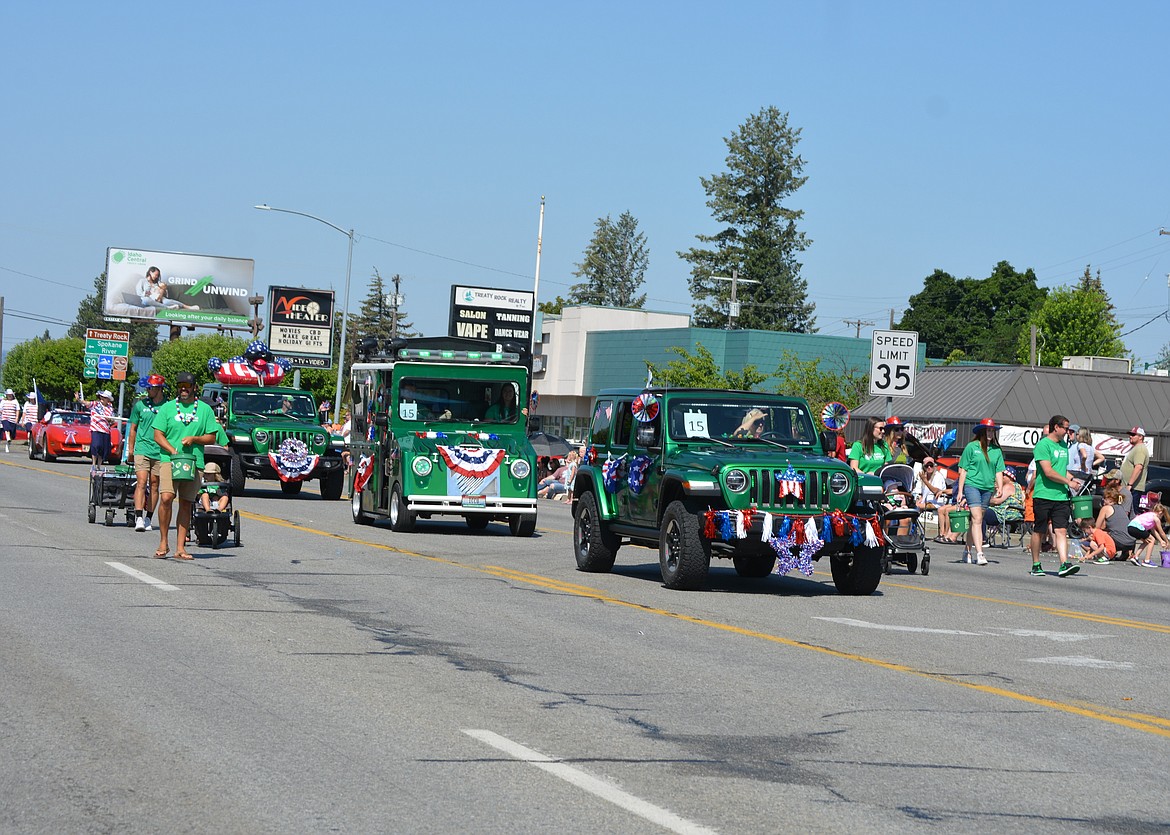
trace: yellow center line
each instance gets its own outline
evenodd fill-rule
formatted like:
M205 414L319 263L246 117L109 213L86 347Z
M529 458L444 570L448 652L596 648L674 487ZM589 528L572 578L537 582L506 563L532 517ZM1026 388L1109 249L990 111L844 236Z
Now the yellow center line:
M384 544L320 530L297 523L246 511L240 511L243 518L429 561L623 607L777 645L803 650L928 680L1118 726L1170 739L1170 719L1154 715L1122 711L1106 706L1082 701L1062 702L914 668L910 666L767 633L614 597L601 590L499 566L471 565L446 558L432 556ZM947 594L956 597L1034 609L1056 615L1137 628L1162 629L1159 625L1070 612L1053 608L907 585L894 584L908 589ZM76 478L80 477L7 462L0 462L13 466Z

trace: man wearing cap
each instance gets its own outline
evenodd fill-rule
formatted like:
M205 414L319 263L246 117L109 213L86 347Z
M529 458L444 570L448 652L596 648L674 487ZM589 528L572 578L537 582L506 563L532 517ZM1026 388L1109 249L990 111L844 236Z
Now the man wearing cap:
M165 380L161 375L151 374L147 380L147 395L134 404L129 420L128 448L130 452L128 459L135 466L136 484L134 497L136 521L135 531L152 531L152 517L159 501L160 479L162 467L160 448L154 437L153 425L154 419L164 401ZM147 504L146 488L149 483L149 508Z
M1126 454L1121 467L1121 474L1123 487L1132 492L1140 493L1145 490L1149 457L1149 452L1145 442L1145 430L1139 426L1134 426L1129 433L1130 451Z
M112 393L108 390L103 389L98 391L96 400L86 404L90 413L90 450L93 467L97 467L104 463L108 457L111 450L111 422L114 417L114 411L112 405Z
M1068 452L1065 440L1069 427L1068 418L1056 414L1049 421L1047 434L1036 444L1033 453L1036 468L1033 496L1034 529L1031 537L1030 548L1033 557L1032 576L1046 576L1040 558L1042 541L1050 522L1054 541L1060 561L1058 576L1064 577L1077 573L1079 567L1068 560L1067 530L1070 513L1069 495L1081 487L1081 481L1067 474Z
M160 541L155 558L166 558L169 552L168 535L174 500L178 495L179 507L176 522L177 533L176 558L183 560L194 559L186 550L186 542L191 520L192 507L200 488L200 472L204 466L203 447L209 443L228 444L227 437L208 404L195 398L195 377L188 372L180 372L176 378L177 398L161 405L152 423L155 440L160 449L161 466L158 509ZM171 457L181 452L194 455L196 476L188 481L176 481L172 479Z
M19 404L16 400L14 391L9 387L0 403L0 423L4 436L6 452L10 452L10 442L15 439L19 412Z
M26 401L21 408L20 425L25 429L30 445L31 443L32 429L38 418L38 405L35 392L27 392Z

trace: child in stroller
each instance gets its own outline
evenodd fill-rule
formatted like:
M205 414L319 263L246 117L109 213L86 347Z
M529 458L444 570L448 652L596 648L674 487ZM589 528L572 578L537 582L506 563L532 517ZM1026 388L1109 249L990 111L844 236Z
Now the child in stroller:
M919 517L922 513L915 504L911 495L915 476L912 468L905 464L887 464L879 472L885 495L880 516L886 545L882 560L883 571L887 574L892 573L892 563L904 564L911 575L919 569L919 552L921 552L921 572L924 576L929 573L930 553Z
M203 471L203 480L193 512L192 528L199 546L218 548L220 544L227 540L229 534L234 532L236 545L240 544L239 513L233 510L230 482L223 479L220 467L215 461L207 461Z

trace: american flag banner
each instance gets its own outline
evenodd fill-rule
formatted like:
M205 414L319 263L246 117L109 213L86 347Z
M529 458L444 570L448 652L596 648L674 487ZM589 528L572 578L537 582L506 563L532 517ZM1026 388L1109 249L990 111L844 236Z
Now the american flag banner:
M374 469L372 456L362 456L359 461L356 470L353 488L353 493L361 493L372 475Z
M455 446L435 445L448 468L448 484L453 493L457 491L459 495L499 495L499 468L506 455L506 449L464 448Z

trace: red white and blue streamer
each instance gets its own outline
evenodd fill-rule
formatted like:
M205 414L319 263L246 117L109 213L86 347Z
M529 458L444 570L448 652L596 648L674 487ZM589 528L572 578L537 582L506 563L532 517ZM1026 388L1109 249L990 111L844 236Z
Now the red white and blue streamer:
M449 469L449 476L459 488L461 495L480 495L486 493L489 482L496 480L496 474L506 455L506 449L468 448L440 445L435 446Z
M318 464L320 456L311 452L305 443L295 438L288 438L280 444L278 448L269 452L268 459L282 482L297 482L302 481L309 476Z

